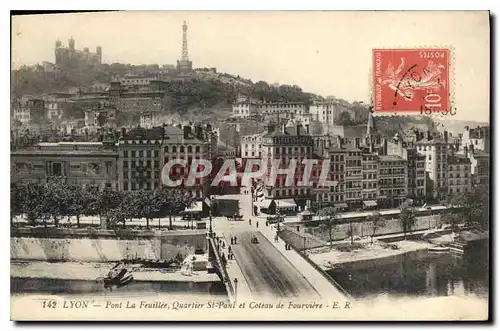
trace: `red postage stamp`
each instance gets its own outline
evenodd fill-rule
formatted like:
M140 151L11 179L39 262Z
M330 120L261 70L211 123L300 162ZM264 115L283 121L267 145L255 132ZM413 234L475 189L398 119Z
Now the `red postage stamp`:
M373 88L374 108L375 112L415 112L427 114L437 112L447 112L450 108L450 49L420 49L373 49Z

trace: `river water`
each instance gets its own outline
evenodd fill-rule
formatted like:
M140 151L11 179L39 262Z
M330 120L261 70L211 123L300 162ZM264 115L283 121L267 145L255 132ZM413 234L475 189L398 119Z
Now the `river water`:
M358 263L354 265L337 268L328 272L341 286L355 298L398 297L426 297L449 296L473 296L488 299L489 278L487 252L488 251L483 247L469 251L463 256L457 256L451 253L414 252L378 260L366 264Z
M227 295L224 285L220 282L161 282L139 281L134 281L124 287L112 289L112 295L139 296L161 293L168 293L175 297L176 294L185 295L192 295L223 300ZM105 289L102 281L74 280L39 278L29 278L11 277L11 293L20 294L48 294L61 295L66 294L70 295L81 294L90 294L94 296L105 295L110 294L110 289Z

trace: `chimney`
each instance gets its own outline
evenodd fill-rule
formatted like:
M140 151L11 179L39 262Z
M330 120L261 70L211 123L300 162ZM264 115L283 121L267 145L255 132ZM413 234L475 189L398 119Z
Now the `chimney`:
M270 123L270 125L269 123L267 127L268 129L268 133L272 133L275 129L275 125Z
M361 138L357 137L355 139L355 146L353 146L357 149L359 148L360 144L360 139Z
M464 146L464 153L465 157L468 157L468 147L466 146Z
M306 131L307 132L305 133L310 134L310 127L309 129L310 125L308 124L305 125Z
M444 140L447 144L448 140L448 133L445 129L444 134Z
M184 139L188 139L190 138L191 130L191 126L187 125L185 127L184 125L183 133Z
M121 137L124 137L126 134L126 129L127 128L123 127L121 129Z
M387 155L387 139L385 138L383 138L383 143L382 141L383 147L382 155Z
M198 140L204 140L203 137L203 130L201 126L198 125L195 127L196 137Z
M296 127L296 135L299 136L301 135L301 124L297 124Z
M465 126L465 131L469 131L469 126Z

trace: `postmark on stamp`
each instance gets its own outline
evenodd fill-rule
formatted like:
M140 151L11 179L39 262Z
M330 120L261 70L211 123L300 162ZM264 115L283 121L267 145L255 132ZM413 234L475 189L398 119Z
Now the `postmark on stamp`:
M414 49L374 49L372 54L373 62L373 99L375 112L392 112L397 113L402 112L419 114L442 113L450 111L450 50L435 48L418 48Z

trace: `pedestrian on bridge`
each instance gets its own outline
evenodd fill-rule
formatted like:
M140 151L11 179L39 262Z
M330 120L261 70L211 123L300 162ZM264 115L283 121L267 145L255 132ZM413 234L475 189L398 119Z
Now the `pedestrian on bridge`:
M225 246L225 241L222 241L222 247L224 250Z
M251 225L251 219L249 219L249 225Z
M227 261L224 253L222 253L221 256L221 261L224 268L227 264Z
M259 222L257 220L256 225L257 229L259 226Z

